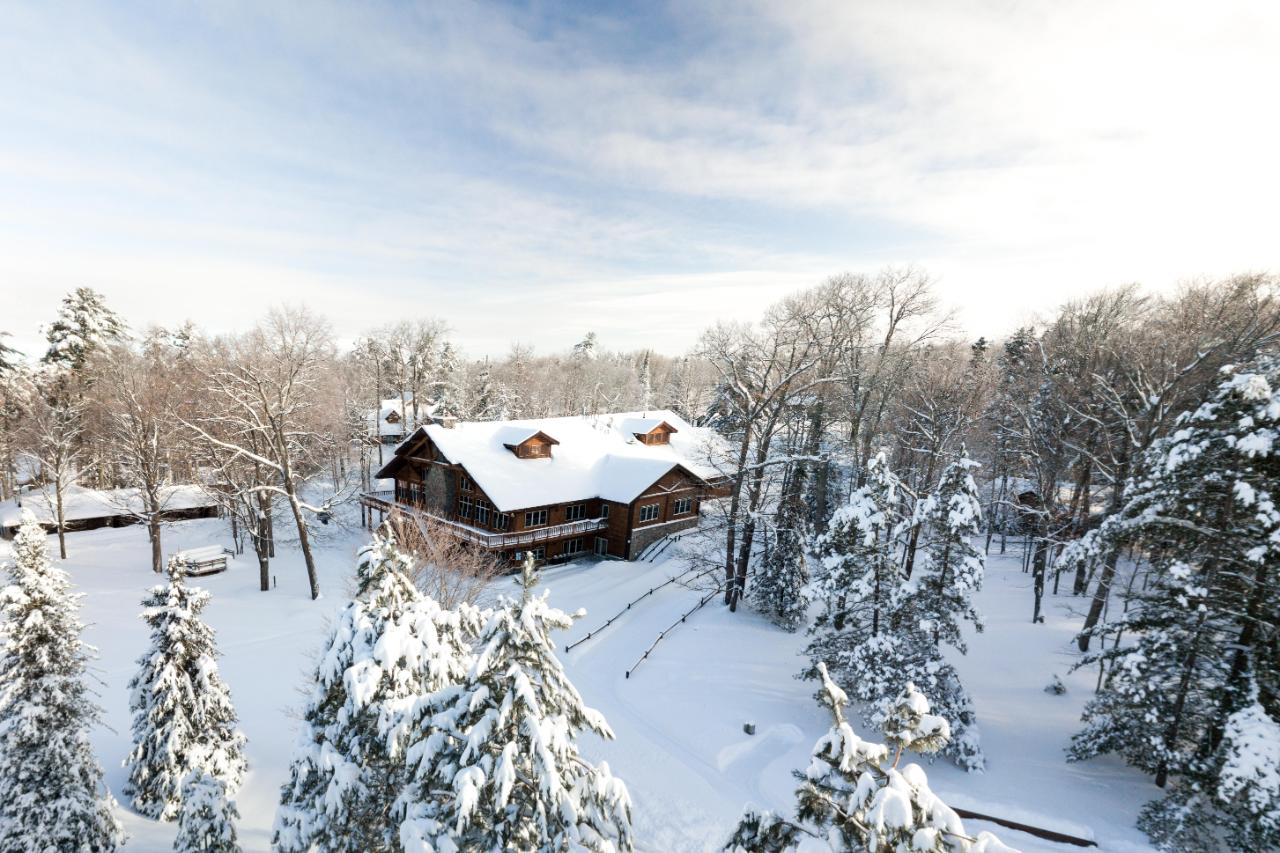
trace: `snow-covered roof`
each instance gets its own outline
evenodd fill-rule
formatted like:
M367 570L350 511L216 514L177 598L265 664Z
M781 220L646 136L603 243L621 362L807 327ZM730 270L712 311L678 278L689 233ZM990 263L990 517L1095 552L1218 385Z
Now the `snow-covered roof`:
M72 485L63 492L64 518L68 521L107 517L132 515L132 511L142 511L143 504L137 489L95 490ZM23 510L31 510L39 523L53 524L56 516L43 492L31 492L22 495L20 507L13 498L0 503L0 527L15 527L20 524ZM216 505L216 501L201 487L193 485L177 485L166 491L162 501L166 510L189 509Z
M659 426L665 424L673 431L679 432L678 428L668 422L662 417L645 417L625 418L620 423L619 428L626 433L635 434L648 434Z
M721 439L709 429L692 427L672 411L654 411L493 422L460 422L450 428L435 423L421 429L449 462L461 465L501 512L598 497L627 504L677 465L705 480L719 475L710 462L710 455L721 448ZM509 448L541 432L558 442L549 458L518 458ZM675 430L669 444L649 445L636 441L634 424L651 421L656 425L665 422ZM397 455L407 452L415 443L416 434L397 448Z

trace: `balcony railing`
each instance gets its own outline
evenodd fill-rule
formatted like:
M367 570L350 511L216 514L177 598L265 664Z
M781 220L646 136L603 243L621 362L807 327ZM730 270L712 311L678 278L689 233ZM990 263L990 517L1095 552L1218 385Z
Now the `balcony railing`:
M429 521L445 528L458 537L490 549L501 549L517 546L524 546L601 530L608 526L605 518L587 519L515 532L494 532L442 517L418 507L396 502L393 491L380 491L361 494L361 503L371 508L390 513L400 513L421 522Z

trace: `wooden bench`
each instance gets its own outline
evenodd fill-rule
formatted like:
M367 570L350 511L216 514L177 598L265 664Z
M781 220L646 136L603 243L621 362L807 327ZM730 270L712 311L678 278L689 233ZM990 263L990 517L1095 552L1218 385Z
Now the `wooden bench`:
M227 558L233 555L232 550L218 546L209 546L176 552L174 556L178 563L183 566L186 576L198 576L218 573L227 570Z

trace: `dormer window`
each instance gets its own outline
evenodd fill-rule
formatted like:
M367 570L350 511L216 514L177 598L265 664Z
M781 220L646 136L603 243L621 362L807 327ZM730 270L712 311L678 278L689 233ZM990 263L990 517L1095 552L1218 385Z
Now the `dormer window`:
M401 421L401 417L398 412L392 410L386 415L385 420L387 423L396 424Z
M519 458L528 459L550 458L552 454L552 446L560 443L556 439L541 431L537 431L524 437L520 441L504 442L504 446Z
M635 426L641 427L643 431L636 431L632 433L639 442L646 445L668 445L670 441L670 435L678 430L661 420L655 423L651 420L646 421L641 420L632 422Z

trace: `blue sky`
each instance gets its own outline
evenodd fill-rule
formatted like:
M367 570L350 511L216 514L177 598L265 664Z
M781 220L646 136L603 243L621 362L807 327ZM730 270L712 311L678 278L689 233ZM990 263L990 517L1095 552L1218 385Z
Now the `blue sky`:
M470 354L501 354L513 339L557 349L595 329L609 347L685 350L711 320L746 318L789 291L842 271L916 262L930 271L967 331L994 336L1075 294L1134 280L1165 289L1186 278L1277 267L1277 164L1280 7L1273 3L745 2L685 4L379 3L26 4L6 6L0 43L0 328L29 350L65 290L93 285L137 325L193 320L216 331L247 327L272 302L306 302L331 318L340 337L416 313L443 317Z

